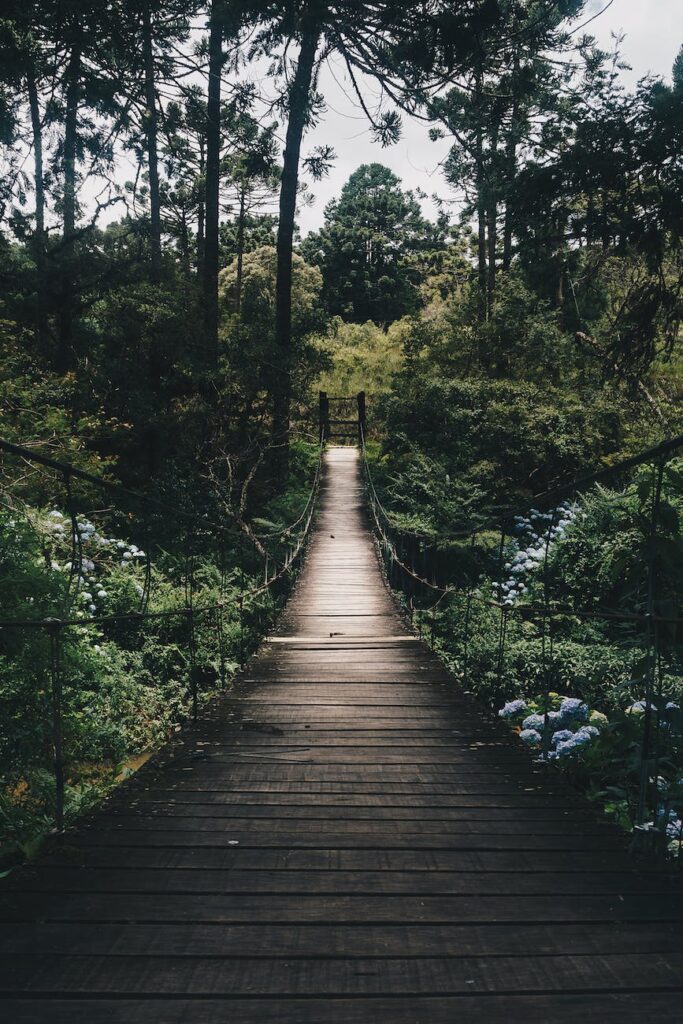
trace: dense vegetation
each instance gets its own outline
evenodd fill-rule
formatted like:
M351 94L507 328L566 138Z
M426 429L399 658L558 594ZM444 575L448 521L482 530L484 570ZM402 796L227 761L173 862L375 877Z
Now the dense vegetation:
M681 231L683 220L683 56L667 81L647 77L629 93L620 82L621 54L602 52L584 29L582 0L502 0L253 3L242 0L179 3L42 1L5 4L0 19L0 437L140 493L137 499L64 477L25 458L5 455L0 520L3 622L69 613L83 618L63 646L64 716L68 813L86 804L130 762L171 734L191 711L193 684L208 695L230 681L243 640L233 608L238 584L262 578L265 547L259 536L296 520L306 502L316 465L317 391L370 393L370 459L392 522L431 538L464 530L581 473L595 470L681 431ZM467 545L438 540L456 590L433 618L435 640L458 673L493 707L525 697L529 714L562 712L542 695L548 684L615 724L596 743L564 737L585 784L604 795L619 776L618 814L625 823L637 819L639 717L623 711L642 698L644 631L604 621L557 620L551 660L541 665L539 623L510 615L504 665L498 656L499 610L470 602L475 587L522 604L544 599L536 565L501 581L494 533L483 532L474 557ZM646 524L653 499L645 468L580 498L548 552L556 593L579 605L643 611L651 554ZM319 70L333 56L378 146L396 142L406 116L419 117L452 146L443 170L455 203L429 220L416 193L379 162L359 167L326 210L320 229L300 238L296 213L336 156L329 146L305 150L305 132L325 115ZM49 821L53 803L49 634L9 627L0 633L1 805L7 830L25 848ZM672 619L681 616L681 465L673 461L662 484L658 609ZM682 696L676 628L659 637L662 713ZM534 515L503 552L511 568L544 534ZM675 714L667 710L666 783L674 794L680 755ZM251 610L246 643L252 646L274 610L268 595ZM187 605L189 562L195 603L213 607L191 630L176 610ZM589 725L575 708L561 722L572 736ZM169 617L120 624L142 608ZM256 71L268 77L270 93L262 96ZM464 666L463 618L470 630ZM221 630L215 604L227 604Z

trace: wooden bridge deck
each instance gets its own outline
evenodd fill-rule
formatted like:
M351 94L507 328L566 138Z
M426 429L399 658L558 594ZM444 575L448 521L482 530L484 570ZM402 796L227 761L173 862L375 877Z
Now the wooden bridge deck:
M541 773L505 729L490 721L407 628L384 585L365 518L355 450L328 451L322 506L305 569L275 633L251 662L240 690L147 766L57 852L6 880L0 917L0 1017L9 1022L165 1024L441 1024L457 1022L565 1022L584 1012L595 1022L682 1020L683 908L678 882L657 871L635 870L622 838L588 806Z

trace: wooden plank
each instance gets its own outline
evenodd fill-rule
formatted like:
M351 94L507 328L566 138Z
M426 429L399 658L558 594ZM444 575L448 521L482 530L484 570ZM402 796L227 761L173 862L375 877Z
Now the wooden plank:
M486 872L479 869L455 872L376 870L264 870L228 868L223 870L179 869L168 870L42 866L40 870L29 870L20 874L7 886L10 892L85 893L190 893L223 895L258 891L262 894L293 895L320 894L483 895L534 895L579 896L593 894L620 895L634 890L642 894L655 893L673 898L683 892L680 882L673 889L671 878L657 873L615 872L544 872L532 873L528 871Z
M424 996L408 999L404 996L373 998L305 998L191 999L161 1000L152 998L84 999L7 999L4 1003L5 1016L15 1024L132 1024L213 1024L227 1019L232 1024L263 1024L270 1021L280 1024L440 1024L452 1024L456 1021L471 1024L576 1024L577 1019L589 1019L607 1024L673 1024L680 1012L680 993L555 993L551 995L434 997Z
M267 829L257 833L254 829L213 832L187 830L137 829L105 829L101 827L80 833L72 840L82 846L195 848L200 846L224 848L233 843L248 847L298 849L304 848L375 849L475 850L572 851L625 852L626 845L622 837L607 829L599 835L591 836L559 833L542 835L487 833L450 835L413 832L398 834L392 829L370 834L365 830L352 832L313 830L310 834L300 831L276 831Z
M665 958L657 954L570 955L534 957L372 958L361 959L325 958L290 960L240 957L226 958L122 956L116 957L27 955L0 962L0 993L13 993L137 995L247 996L256 991L265 996L326 996L331 997L404 995L417 996L490 994L495 992L553 994L557 992L641 991L657 989L680 992L683 988L683 953L670 953Z
M477 956L517 955L522 949L526 955L570 954L585 955L680 952L681 928L670 924L640 922L636 925L594 922L544 924L516 922L509 924L393 924L336 925L335 929L315 924L252 924L210 925L173 923L148 925L136 923L110 924L73 923L0 925L0 953L5 956L20 954L62 955L66 949L71 955L228 957L245 956L256 958L338 956L355 959L366 957Z
M605 852L567 850L561 847L550 851L537 850L523 851L464 850L375 848L358 849L338 848L229 846L133 847L81 846L64 846L42 857L42 865L120 868L153 868L164 871L172 868L205 870L275 870L336 872L353 871L468 872L504 874L511 871L525 871L533 875L551 872L638 873L633 858L612 849ZM667 887L680 885L680 877L657 871L649 871ZM5 882L9 889L20 883L25 872L15 872ZM27 867L26 874L33 876L38 872Z
M21 922L36 920L53 921L168 923L174 922L219 923L362 923L369 922L443 924L454 922L484 923L610 921L683 922L683 903L680 898L655 899L651 895L634 892L614 895L599 894L559 900L553 896L482 896L328 895L298 894L294 896L272 895L259 889L255 892L221 896L163 894L163 898L147 894L55 894L49 899L42 893L5 893L2 920Z

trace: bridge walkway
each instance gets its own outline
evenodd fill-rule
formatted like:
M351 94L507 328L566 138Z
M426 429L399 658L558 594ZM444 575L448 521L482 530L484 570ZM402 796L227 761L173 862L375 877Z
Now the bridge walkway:
M319 517L302 574L275 633L264 642L235 691L141 770L85 825L66 836L59 849L5 880L0 915L0 1016L13 1024L271 1024L451 1024L458 1022L546 1024L575 1021L580 1013L597 1023L682 1020L683 905L679 883L663 872L638 868L628 856L624 837L550 774L541 771L504 727L489 719L407 627L383 581L365 512L356 450L328 449Z

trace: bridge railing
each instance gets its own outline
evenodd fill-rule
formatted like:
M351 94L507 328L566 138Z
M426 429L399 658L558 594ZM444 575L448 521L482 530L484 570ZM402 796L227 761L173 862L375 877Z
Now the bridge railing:
M600 685L567 665L568 651L580 660L609 648L620 651L619 665L607 667L611 702L632 699L629 711L616 710L605 734L632 785L607 785L614 805L622 797L641 845L675 846L679 862L683 859L683 716L672 695L683 688L683 442L682 435L600 471L567 482L529 500L528 505L497 510L468 529L450 534L429 534L403 529L380 501L363 437L361 447L369 511L390 584L403 593L412 620L428 642L443 649L464 685L501 700L527 695L536 688L538 713L533 722L539 761L557 760L555 703L560 689L587 705L600 697ZM576 530L584 514L596 501L630 509L628 532L610 539L624 565L614 564L613 601L595 598L588 580L584 595L577 590L573 557L583 557ZM519 681L532 663L533 678ZM484 632L489 640L484 654L482 640Z
M226 687L231 664L243 667L271 615L273 602L300 561L313 521L322 473L322 445L318 445L314 475L304 507L293 523L265 534L196 507L191 497L179 504L154 494L139 493L30 448L0 440L0 468L3 480L0 508L6 551L13 545L20 531L29 531L36 539L35 592L19 593L13 617L0 617L0 664L11 672L13 660L21 654L25 663L36 663L38 680L45 678L40 704L46 715L43 750L54 779L54 822L60 832L65 824L65 794L70 757L64 725L65 700L69 697L69 645L87 636L96 647L98 638L116 639L128 646L141 645L144 629L155 629L160 644L181 651L185 667L184 694L192 720L198 717L204 682L212 678L211 693ZM41 474L40 493L49 495L49 511L38 509L18 495L28 475ZM125 594L106 594L102 569L123 570ZM14 708L15 725L27 732L29 709ZM2 746L11 758L12 726L7 715Z

